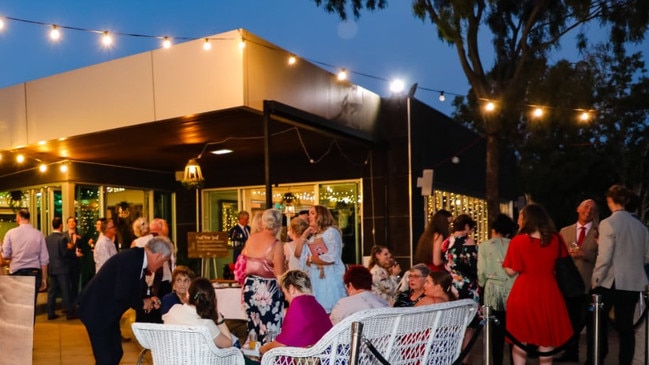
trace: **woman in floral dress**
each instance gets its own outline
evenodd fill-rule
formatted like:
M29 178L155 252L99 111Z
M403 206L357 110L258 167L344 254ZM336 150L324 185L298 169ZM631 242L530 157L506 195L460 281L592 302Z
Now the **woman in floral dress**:
M246 242L241 254L246 257L246 278L242 289L245 310L248 317L248 332L255 332L260 343L265 344L268 331L278 333L282 324L284 297L276 279L285 272L283 245L276 237L282 225L282 215L280 211L275 209L267 209L262 216L262 230L251 235Z

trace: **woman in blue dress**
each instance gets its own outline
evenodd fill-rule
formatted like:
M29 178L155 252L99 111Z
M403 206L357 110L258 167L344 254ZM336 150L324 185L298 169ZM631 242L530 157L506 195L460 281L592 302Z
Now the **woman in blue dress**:
M340 231L334 225L334 219L330 211L324 206L316 205L310 209L308 218L309 226L298 240L295 250L295 256L300 258L301 269L307 272L312 283L313 293L316 299L324 308L329 314L339 299L346 296L346 292L343 280L345 269L342 259L342 239Z

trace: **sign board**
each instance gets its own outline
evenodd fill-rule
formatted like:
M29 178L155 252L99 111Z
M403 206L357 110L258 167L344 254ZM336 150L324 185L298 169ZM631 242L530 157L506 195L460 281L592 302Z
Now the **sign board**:
M188 232L188 258L207 258L226 257L228 254L228 232Z

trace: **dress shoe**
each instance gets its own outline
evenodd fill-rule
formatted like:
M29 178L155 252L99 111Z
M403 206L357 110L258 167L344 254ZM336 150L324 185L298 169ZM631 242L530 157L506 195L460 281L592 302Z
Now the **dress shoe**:
M54 314L56 315L48 315L48 320L54 320L60 317L61 316Z
M579 358L578 355L572 354L566 354L564 353L563 355L559 357L554 359L554 362L560 363L573 362L579 362Z

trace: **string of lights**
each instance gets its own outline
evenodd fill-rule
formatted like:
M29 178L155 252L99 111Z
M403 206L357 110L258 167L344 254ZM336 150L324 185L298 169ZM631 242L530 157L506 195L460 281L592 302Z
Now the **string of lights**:
M113 47L113 36L117 36L143 38L156 39L160 41L163 48L170 48L174 41L190 41L203 39L202 49L209 51L212 47L212 41L228 40L232 42L233 38L215 37L196 37L161 35L143 34L94 29L68 25L56 24L33 20L0 15L0 31L7 27L6 20L49 28L49 38L55 42L60 40L62 36L62 30L67 30L97 34L101 37L101 44L105 47ZM405 83L400 79L392 80L358 71L352 70L317 60L306 58L302 58L307 61L327 68L336 74L338 80L343 81L347 80L350 74L388 83L390 87L390 91L396 94L402 94L405 90ZM530 117L534 119L539 119L546 115L545 111L552 109L573 111L578 113L578 121L587 122L593 117L594 110L581 108L562 108L524 104L521 106L532 109ZM413 84L408 95L412 97L416 89L437 94L439 102L444 102L447 95L464 97L468 95L440 89L420 86ZM495 112L498 107L498 102L482 98L483 108L486 112ZM243 49L247 41L257 45L284 52L285 50L256 42L246 38L241 34L239 46ZM290 66L298 63L298 55L290 54L287 61Z

